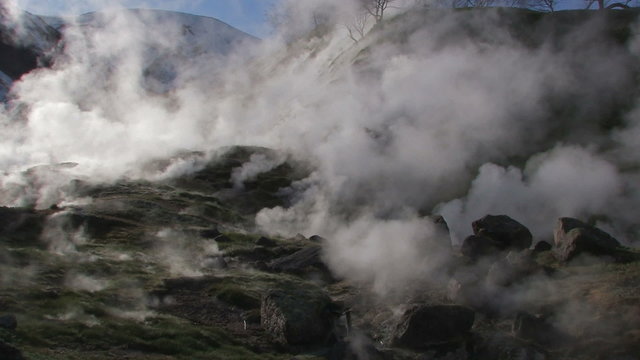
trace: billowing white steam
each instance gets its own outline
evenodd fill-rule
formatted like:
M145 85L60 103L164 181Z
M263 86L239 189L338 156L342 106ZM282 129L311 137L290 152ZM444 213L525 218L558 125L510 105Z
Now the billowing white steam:
M125 11L107 11L108 22L98 27L69 27L65 32L65 50L52 68L32 72L13 87L13 104L0 114L0 125L5 135L0 146L3 188L2 203L50 205L54 200L39 201L39 197L54 194L46 185L27 192L20 172L35 165L70 161L79 165L65 170L68 179L80 176L100 182L124 177L159 177L145 172L141 164L186 150L209 152L226 145L258 145L289 151L308 159L317 167L312 176L294 185L298 200L289 208L264 209L255 220L266 231L284 233L319 233L331 240L326 250L330 263L343 275L374 283L382 293L390 284L414 278L407 269L430 270L440 261L428 251L414 251L433 231L416 214L437 208L451 225L458 241L470 232L469 222L488 213L505 213L528 225L539 240L549 237L555 217L607 215L612 228L626 229L634 220L622 214L638 202L638 186L633 171L620 172L620 161L635 165L640 111L629 114L629 126L610 134L593 130L600 104L609 104L630 85L624 69L631 61L628 55L596 49L594 23L566 35L563 46L542 46L533 50L517 42L488 14L438 12L420 21L392 22L355 44L347 35L345 25L355 15L352 1L282 1L281 18L289 21L280 34L224 59L207 55L188 59L176 56L170 65L156 63L153 54L178 52L184 29L177 23L154 24L153 18ZM584 114L584 123L559 125L552 104L575 98L585 99L575 113ZM255 157L233 175L236 185L278 164ZM475 41L459 34L461 20L484 24ZM319 22L330 25L324 34L306 35ZM193 164L183 162L173 167L176 174L188 172ZM149 74L168 81L168 88L149 82ZM579 59L589 63L576 66L575 54L590 54ZM385 32L391 32L403 41L390 41ZM567 136L550 141L563 130ZM515 158L521 167L507 166Z

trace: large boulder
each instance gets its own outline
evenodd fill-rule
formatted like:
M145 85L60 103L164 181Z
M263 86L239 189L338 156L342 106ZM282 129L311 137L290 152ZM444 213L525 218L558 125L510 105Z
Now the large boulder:
M24 360L24 358L20 350L17 349L10 345L6 344L1 341L0 342L0 359L7 360Z
M554 239L556 256L562 261L569 261L578 254L585 253L595 256L614 256L616 249L621 245L618 241L607 233L599 229L574 218L565 217L558 219L554 233Z
M418 305L410 308L401 316L393 332L392 345L395 346L417 349L424 349L432 346L453 343L463 340L470 330L474 322L475 316L474 311L466 307L455 305Z
M463 255L471 260L475 261L483 257L492 256L499 254L501 249L500 244L490 238L485 236L471 235L466 238L463 242L460 250Z
M543 272L543 268L532 259L532 250L524 250L520 252L510 252L503 258L493 263L488 272L486 278L487 284L494 286L506 287L521 281L531 275Z
M522 312L516 315L512 327L512 332L515 337L541 345L547 346L558 345L567 342L569 337L542 317L532 315L528 313Z
M300 346L325 344L329 339L332 333L334 316L333 311L334 306L327 294L316 288L298 288L297 289L279 290L274 290L263 296L261 303L261 324L263 328L271 337L275 343L284 346Z
M0 328L3 328L9 330L16 330L17 326L17 320L15 316L11 314L7 315L0 316Z
M530 247L532 243L532 234L526 227L517 221L505 215L488 215L471 223L475 235L488 237L495 241L501 249L513 248L514 249L526 249Z

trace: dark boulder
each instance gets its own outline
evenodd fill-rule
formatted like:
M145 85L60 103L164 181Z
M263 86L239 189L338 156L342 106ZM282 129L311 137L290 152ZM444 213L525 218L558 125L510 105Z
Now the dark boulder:
M327 294L317 289L296 288L285 291L279 290L271 291L261 299L261 324L263 328L271 337L275 343L284 346L291 345L295 346L316 345L325 344L331 337L334 317L332 311L333 306Z
M277 242L276 241L266 237L263 236L256 240L255 244L258 246L269 247L273 247L277 246Z
M393 346L405 347L415 349L423 349L431 346L457 342L463 340L470 330L474 322L475 314L471 309L457 305L421 305L411 307L402 315L393 332L392 342Z
M596 256L613 256L620 245L618 241L607 233L595 227L589 225L579 220L572 218L565 217L559 219L554 232L555 252L559 260L564 261L569 261L578 254L585 253Z
M463 255L471 260L475 261L483 257L496 255L500 253L500 246L497 242L490 238L485 236L471 235L466 238L463 242L460 250Z
M318 243L323 243L327 240L326 239L318 235L312 235L309 239L310 241Z
M535 253L539 253L552 250L552 245L549 243L545 241L539 241L535 246L533 250Z
M317 246L312 246L300 250L292 254L271 261L268 265L268 269L275 272L284 272L296 274L304 274L316 270L329 272L321 258L321 247Z
M24 360L24 357L22 355L21 351L11 346L0 341L0 359L7 360Z
M531 250L524 250L520 252L510 252L503 258L495 262L490 268L487 274L486 280L489 285L506 287L518 282L531 275L542 272L544 269L533 260Z
M6 329L9 330L16 330L17 326L17 320L15 316L10 314L6 315L0 316L0 328Z
M541 317L535 316L525 312L522 312L517 314L512 326L512 332L515 337L525 340L533 342L540 345L549 346L562 344L568 340L568 336L551 324L545 319Z
M530 247L532 243L532 234L525 226L513 219L505 215L488 215L471 223L475 235L488 237L495 241L501 249L513 248L516 249L526 249Z

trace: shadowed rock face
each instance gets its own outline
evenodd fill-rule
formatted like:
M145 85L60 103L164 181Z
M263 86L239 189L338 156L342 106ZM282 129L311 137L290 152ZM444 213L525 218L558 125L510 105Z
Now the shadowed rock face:
M615 250L620 247L620 243L614 238L605 232L595 227L589 225L579 220L572 218L565 217L558 220L554 233L554 241L556 248L556 254L559 259L563 261L569 261L578 254L585 253L596 256L603 256L614 255Z
M333 327L333 318L331 314L331 299L322 292L300 288L286 291L272 291L263 297L261 307L261 322L262 326L272 338L274 342L282 346L293 345L316 345L326 343Z
M400 319L394 332L392 342L394 346L398 346L416 349L426 348L432 345L436 345L459 341L463 337L468 333L474 323L475 315L473 311L465 307L456 305L435 305L431 306L416 306L407 310Z
M487 237L495 241L500 248L505 249L510 248L521 249L525 249L530 247L532 243L532 234L525 226L513 219L505 215L488 215L472 223L473 230L475 235Z
M0 341L0 358L4 360L24 360L24 357L23 357L21 352L17 349Z

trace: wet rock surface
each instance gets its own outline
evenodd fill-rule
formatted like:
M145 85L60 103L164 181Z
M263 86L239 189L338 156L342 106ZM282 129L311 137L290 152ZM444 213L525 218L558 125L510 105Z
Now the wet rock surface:
M405 347L415 349L424 349L432 346L463 341L465 336L469 333L474 322L475 314L471 309L462 306L454 305L417 305L406 310L400 318L396 326L393 334L392 343L395 346Z

